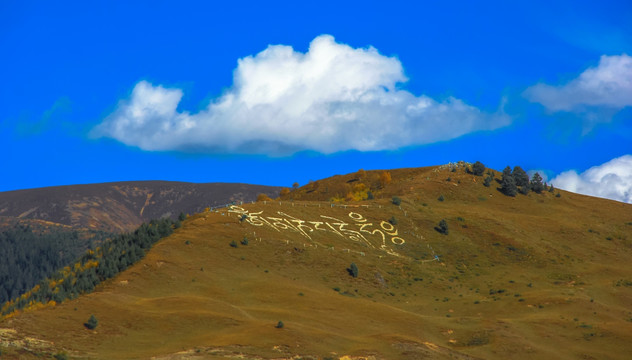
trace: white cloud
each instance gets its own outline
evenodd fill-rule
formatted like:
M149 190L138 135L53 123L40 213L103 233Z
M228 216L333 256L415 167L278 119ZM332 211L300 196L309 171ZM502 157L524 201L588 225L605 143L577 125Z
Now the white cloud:
M632 155L625 155L609 161L601 165L593 167L580 174L574 171L567 171L560 174L551 181L555 187L582 194L611 199L632 204Z
M556 112L560 111L575 112L585 111L587 107L601 107L613 110L620 110L625 107L632 106L632 57L623 54L612 56L601 56L598 66L593 68L589 68L583 72L575 79L561 86L553 86L541 83L528 88L523 95L532 102L537 102L545 106L548 110Z
M355 48L335 42L332 36L323 35L313 39L307 53L296 52L291 46L272 45L258 54L240 59L234 73L233 85L221 96L212 100L206 109L195 113L176 110L183 95L181 89L171 89L141 81L135 86L129 99L122 100L115 111L93 130L93 135L112 137L128 145L137 146L146 150L171 150L277 154L287 154L302 150L314 150L325 153L355 149L360 151L383 150L447 140L475 131L490 130L509 124L510 118L500 110L495 113L486 113L455 98L439 101L423 95L418 96L397 87L407 80L399 59L382 55L374 48Z

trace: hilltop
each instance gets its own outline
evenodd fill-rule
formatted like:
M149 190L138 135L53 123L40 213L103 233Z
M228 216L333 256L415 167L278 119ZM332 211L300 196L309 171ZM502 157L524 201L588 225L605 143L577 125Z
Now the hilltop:
M253 201L260 192L275 197L281 188L259 185L224 183L193 183L162 181L129 181L123 182L61 186L0 192L0 216L11 217L22 219L37 219L74 227L113 232L131 231L143 222L164 217L175 217L181 212L193 214L203 211L207 207L222 205L235 201Z
M280 198L193 214L170 236L158 242L144 258L114 278L99 285L94 292L63 303L17 314L0 321L0 351L8 358L32 358L66 353L70 358L124 359L235 359L396 359L429 358L484 359L493 358L626 359L632 351L632 269L628 266L632 253L632 205L560 191L522 194L512 197L501 194L497 180L489 187L482 185L483 177L469 174L466 166L365 171L324 179L287 192ZM98 320L98 326L90 331L83 326L92 313ZM371 192L372 200L355 201ZM449 231L439 231L442 219Z

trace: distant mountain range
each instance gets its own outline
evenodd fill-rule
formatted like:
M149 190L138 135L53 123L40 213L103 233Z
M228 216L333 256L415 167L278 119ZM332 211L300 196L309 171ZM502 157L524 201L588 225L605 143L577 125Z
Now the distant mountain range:
M130 181L122 182L61 186L0 192L0 216L24 219L37 219L74 227L115 232L131 231L144 222L163 217L175 217L181 212L193 214L200 212L207 207L214 207L232 202L251 201L255 200L258 194L263 193L271 197L277 197L281 187L232 183L195 183L160 181Z

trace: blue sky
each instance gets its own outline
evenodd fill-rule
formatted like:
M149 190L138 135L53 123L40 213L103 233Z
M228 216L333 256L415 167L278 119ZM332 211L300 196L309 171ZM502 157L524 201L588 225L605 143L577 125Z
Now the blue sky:
M544 172L558 187L632 203L632 5L629 1L593 2L415 2L240 2L235 4L207 2L39 2L5 1L0 3L1 88L0 105L0 191L56 185L131 180L170 180L200 182L243 182L285 186L358 170L426 166L461 160L482 162L499 171L508 165Z

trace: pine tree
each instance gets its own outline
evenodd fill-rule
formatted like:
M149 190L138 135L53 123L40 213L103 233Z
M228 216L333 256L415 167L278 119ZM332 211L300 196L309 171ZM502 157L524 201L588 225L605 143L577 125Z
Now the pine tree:
M485 178L483 184L486 187L490 187L492 183L493 179L493 177L489 175L486 177Z
M89 319L84 325L87 328L91 330L95 329L97 327L98 323L98 321L94 315L92 314Z
M544 190L543 180L541 176L536 172L533 176L531 180L531 189L535 192L539 194L540 193Z
M473 174L478 176L482 176L485 170L486 169L484 164L479 161L476 161L472 167L472 172Z
M502 175L501 184L501 190L505 195L510 196L515 196L517 192L516 182L511 172L511 169L508 165L503 171Z
M449 231L448 229L448 225L444 218L439 223L437 227L435 227L435 230L442 234L447 235L448 235Z
M350 267L347 270L352 277L356 278L358 277L358 273L359 271L357 266L355 263L351 263Z
M516 186L521 186L519 187L528 186L529 184L529 177L525 171L519 166L515 166L513 170L512 174L514 178Z

